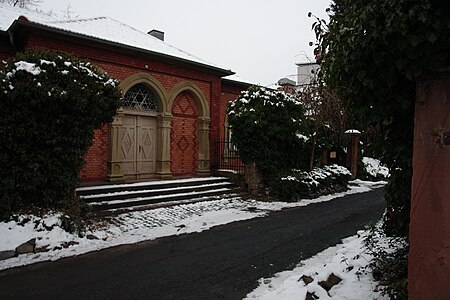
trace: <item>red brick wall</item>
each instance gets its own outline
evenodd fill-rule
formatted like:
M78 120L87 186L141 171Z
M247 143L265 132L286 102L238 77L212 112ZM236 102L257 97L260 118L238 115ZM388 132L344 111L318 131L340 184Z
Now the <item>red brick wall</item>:
M86 163L81 172L80 177L85 181L100 181L106 180L107 171L108 151L108 124L104 124L101 128L95 131L93 141L84 159L85 159Z
M25 44L27 49L48 49L70 53L78 57L88 59L95 64L103 69L111 76L120 81L137 72L147 72L156 78L164 87L168 92L176 84L187 79L199 86L209 101L212 95L211 88L212 81L221 80L218 76L206 73L188 66L175 65L167 61L161 61L163 58L144 54L131 50L124 52L120 48L96 46L93 43L87 44L80 40L65 40L61 38L56 39L48 36L35 34L28 36Z
M190 93L185 91L179 94L175 99L172 110L173 119L172 120L172 126L170 138L171 142L171 171L173 175L178 176L182 175L187 176L196 174L197 167L198 151L199 146L197 137L198 125L198 111L196 103L193 97Z

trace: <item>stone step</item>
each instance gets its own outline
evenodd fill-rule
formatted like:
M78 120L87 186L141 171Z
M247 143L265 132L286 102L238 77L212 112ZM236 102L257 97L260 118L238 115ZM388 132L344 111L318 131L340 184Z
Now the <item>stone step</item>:
M191 198L183 200L175 200L164 202L160 202L149 204L139 205L127 207L106 209L99 211L93 211L89 213L89 216L100 217L117 215L129 212L146 210L159 208L168 207L176 205L188 204L200 202L217 200L222 199L230 199L243 196L240 191L236 193L224 194L213 196L205 196L198 198Z
M206 177L204 178L189 178L185 179L165 180L160 180L140 182L133 183L113 184L107 184L92 186L85 186L77 188L76 192L78 196L82 196L105 193L110 193L128 191L134 191L156 189L163 189L179 187L193 186L197 185L218 183L225 182L231 182L227 177Z
M217 183L210 183L198 185L188 186L149 189L126 191L122 191L107 193L101 193L81 196L79 197L87 203L128 199L149 197L167 195L179 194L192 192L197 191L203 191L220 189L227 188L231 188L235 185L231 182L221 182Z
M188 200L193 198L206 197L235 193L241 190L237 188L233 189L229 188L223 188L219 189L203 191L194 191L186 193L181 193L165 195L147 197L143 197L120 200L105 201L99 202L91 202L90 204L92 211L99 211L117 208L121 208L144 205L152 204L156 203L173 201Z
M76 190L81 199L90 205L92 214L98 215L102 212L108 213L122 211L126 211L155 207L174 205L181 203L187 203L201 201L206 201L213 198L228 195L235 195L243 192L238 187L226 177L210 177L206 178L196 178L172 180L160 181L153 181L123 184L113 184L85 187L81 187Z

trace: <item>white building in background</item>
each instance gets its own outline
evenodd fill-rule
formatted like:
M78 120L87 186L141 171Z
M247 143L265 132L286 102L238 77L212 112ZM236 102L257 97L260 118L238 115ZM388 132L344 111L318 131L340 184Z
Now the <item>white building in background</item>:
M296 63L297 69L297 75L293 75L288 77L294 78L296 76L297 82L289 78L285 77L278 80L277 85L278 85L277 89L289 93L294 93L299 90L303 86L307 85L312 84L315 79L317 78L317 74L319 70L320 66L318 63L312 62L308 62L304 63L300 62Z
M297 84L298 86L310 84L314 78L315 78L319 68L319 64L310 62L312 63L296 63L297 67Z

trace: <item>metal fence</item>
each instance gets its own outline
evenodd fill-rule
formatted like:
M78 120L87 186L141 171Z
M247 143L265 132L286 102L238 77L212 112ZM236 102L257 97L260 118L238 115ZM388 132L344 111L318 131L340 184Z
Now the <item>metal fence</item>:
M244 173L244 165L240 158L238 153L237 148L232 142L226 141L219 141L215 142L214 153L214 163L213 168L216 170L231 170L236 172L240 174Z

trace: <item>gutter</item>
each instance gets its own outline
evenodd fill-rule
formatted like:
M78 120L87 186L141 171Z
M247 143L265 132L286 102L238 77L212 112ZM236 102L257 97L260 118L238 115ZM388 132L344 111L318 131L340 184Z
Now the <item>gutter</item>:
M224 78L221 78L222 82L225 83L237 85L248 88L249 87L253 85L257 85L258 84L249 83L235 80L226 78L222 77Z
M34 22L24 20L19 18L19 19L14 21L7 31L10 37L11 42L13 46L15 46L13 36L15 31L22 27L26 27L46 31L51 33L55 33L88 41L103 44L109 46L122 48L123 49L135 51L159 57L181 63L193 65L202 68L210 70L219 74L222 76L226 76L236 74L233 71L224 69L193 61L181 58L176 57L158 52L153 51L131 46L98 38L97 38L82 34L51 27L51 26L46 25Z

